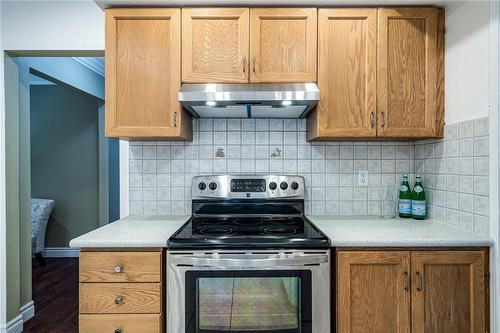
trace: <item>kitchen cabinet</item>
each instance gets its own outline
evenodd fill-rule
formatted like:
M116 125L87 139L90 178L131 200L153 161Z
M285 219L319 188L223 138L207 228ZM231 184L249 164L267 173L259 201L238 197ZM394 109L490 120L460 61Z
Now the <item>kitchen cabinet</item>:
M435 137L439 131L436 124L440 123L437 107L438 81L438 23L439 9L433 8L380 8L378 12L378 87L377 91L378 107L378 137L404 137L415 138Z
M377 250L373 251L363 250L337 251L337 329L338 333L361 332L410 332L414 333L437 332L485 332L488 296L486 292L487 268L487 251L479 250L414 250L405 251Z
M108 251L103 250L89 251L83 249L80 254L79 271L79 333L94 333L99 331L159 333L163 331L164 323L164 253L162 249L153 250L149 249L135 251L132 249Z
M482 251L423 251L412 253L411 263L412 267L412 333L445 332L485 332L485 300L484 255Z
M181 82L180 63L180 34L181 28L180 9L166 8L147 9L120 8L106 10L106 121L106 135L111 137L130 138L146 138L191 139L192 133L191 128L192 124L191 117L180 106L177 97Z
M318 59L318 84L321 98L316 108L311 114L308 120L308 139L348 138L359 137L376 137L376 58L377 8L366 9L358 8L356 9L320 9L318 21L319 54Z
M317 34L317 10L312 8L188 8L182 10L182 81L188 83L237 83L258 82L262 83L297 82L316 82Z
M320 140L354 138L387 138L420 139L442 137L444 128L444 11L437 8L419 8L388 8L320 9L318 16L318 82L321 98L315 110L310 113L307 126L307 140Z
M193 83L223 82L228 83L239 83L248 82L248 56L249 8L184 8L182 12L182 81Z
M338 274L338 285L337 306L338 312L337 329L338 333L359 332L410 332L410 251L375 251L373 252L339 252L337 264Z
M251 8L250 13L250 82L316 82L317 37L317 8Z

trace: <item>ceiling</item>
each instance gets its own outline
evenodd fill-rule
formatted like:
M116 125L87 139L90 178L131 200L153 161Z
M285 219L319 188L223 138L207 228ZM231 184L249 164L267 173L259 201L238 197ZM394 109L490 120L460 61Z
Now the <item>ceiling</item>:
M105 76L105 58L103 57L73 57L74 61L75 60L84 66L90 69L98 74L103 77Z
M444 7L449 3L463 2L462 1L446 0L242 0L238 1L232 0L93 0L97 5L103 9L113 7L145 7L149 6L168 7L210 6L248 6L252 7L259 6L263 7L276 6L306 7L317 6L353 6L355 7L364 6L440 6Z

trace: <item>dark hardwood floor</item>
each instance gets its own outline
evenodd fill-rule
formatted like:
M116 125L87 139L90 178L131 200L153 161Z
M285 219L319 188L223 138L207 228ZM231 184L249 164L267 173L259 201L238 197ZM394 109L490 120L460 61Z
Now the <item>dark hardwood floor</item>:
M78 333L78 258L46 258L46 266L41 266L37 263L33 262L33 296L35 307L35 317L25 323L23 333Z

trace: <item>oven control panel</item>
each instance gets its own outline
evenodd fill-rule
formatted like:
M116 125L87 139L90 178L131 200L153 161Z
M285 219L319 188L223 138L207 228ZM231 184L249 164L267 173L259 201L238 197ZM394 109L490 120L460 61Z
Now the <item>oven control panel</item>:
M300 176L270 175L210 175L206 176L199 176L193 177L192 186L192 199L207 199L211 198L218 199L273 199L304 199L304 178Z

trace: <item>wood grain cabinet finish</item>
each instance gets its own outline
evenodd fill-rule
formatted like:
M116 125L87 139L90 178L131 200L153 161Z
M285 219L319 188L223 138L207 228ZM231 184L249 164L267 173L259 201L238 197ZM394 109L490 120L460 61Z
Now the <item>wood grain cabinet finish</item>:
M250 82L316 82L317 39L317 8L250 8Z
M477 333L485 331L485 300L484 255L482 251L436 251L426 252L413 252L411 260L412 268L412 333L447 332Z
M120 8L120 9L106 9L106 135L111 137L132 138L152 138L191 139L191 118L180 106L177 96L181 82L180 60L181 48L181 32L180 9L163 8L149 9Z
M343 333L365 332L404 333L410 332L410 251L389 251L355 252L339 252L337 265L338 269L337 278L337 307L338 311L337 326L337 333Z
M249 61L248 57L249 43L249 8L184 8L182 12L182 81L192 83L207 83L211 82L226 83L243 83L248 81L248 71Z
M79 316L79 333L88 333L107 332L112 333L116 332L127 333L162 333L163 320L161 315L151 314L138 314L134 315L122 314L111 314L113 315L100 314L96 315L92 314L84 314Z
M438 70L438 61L443 61L438 54L438 34L439 8L380 8L378 12L378 92L378 137L432 138L438 136L441 131L438 127L442 125L441 116L438 106L438 84L440 80Z
M321 99L308 120L308 139L354 138L371 137L376 137L376 54L377 8L366 9L319 9L318 36L319 40L318 63L318 83Z

